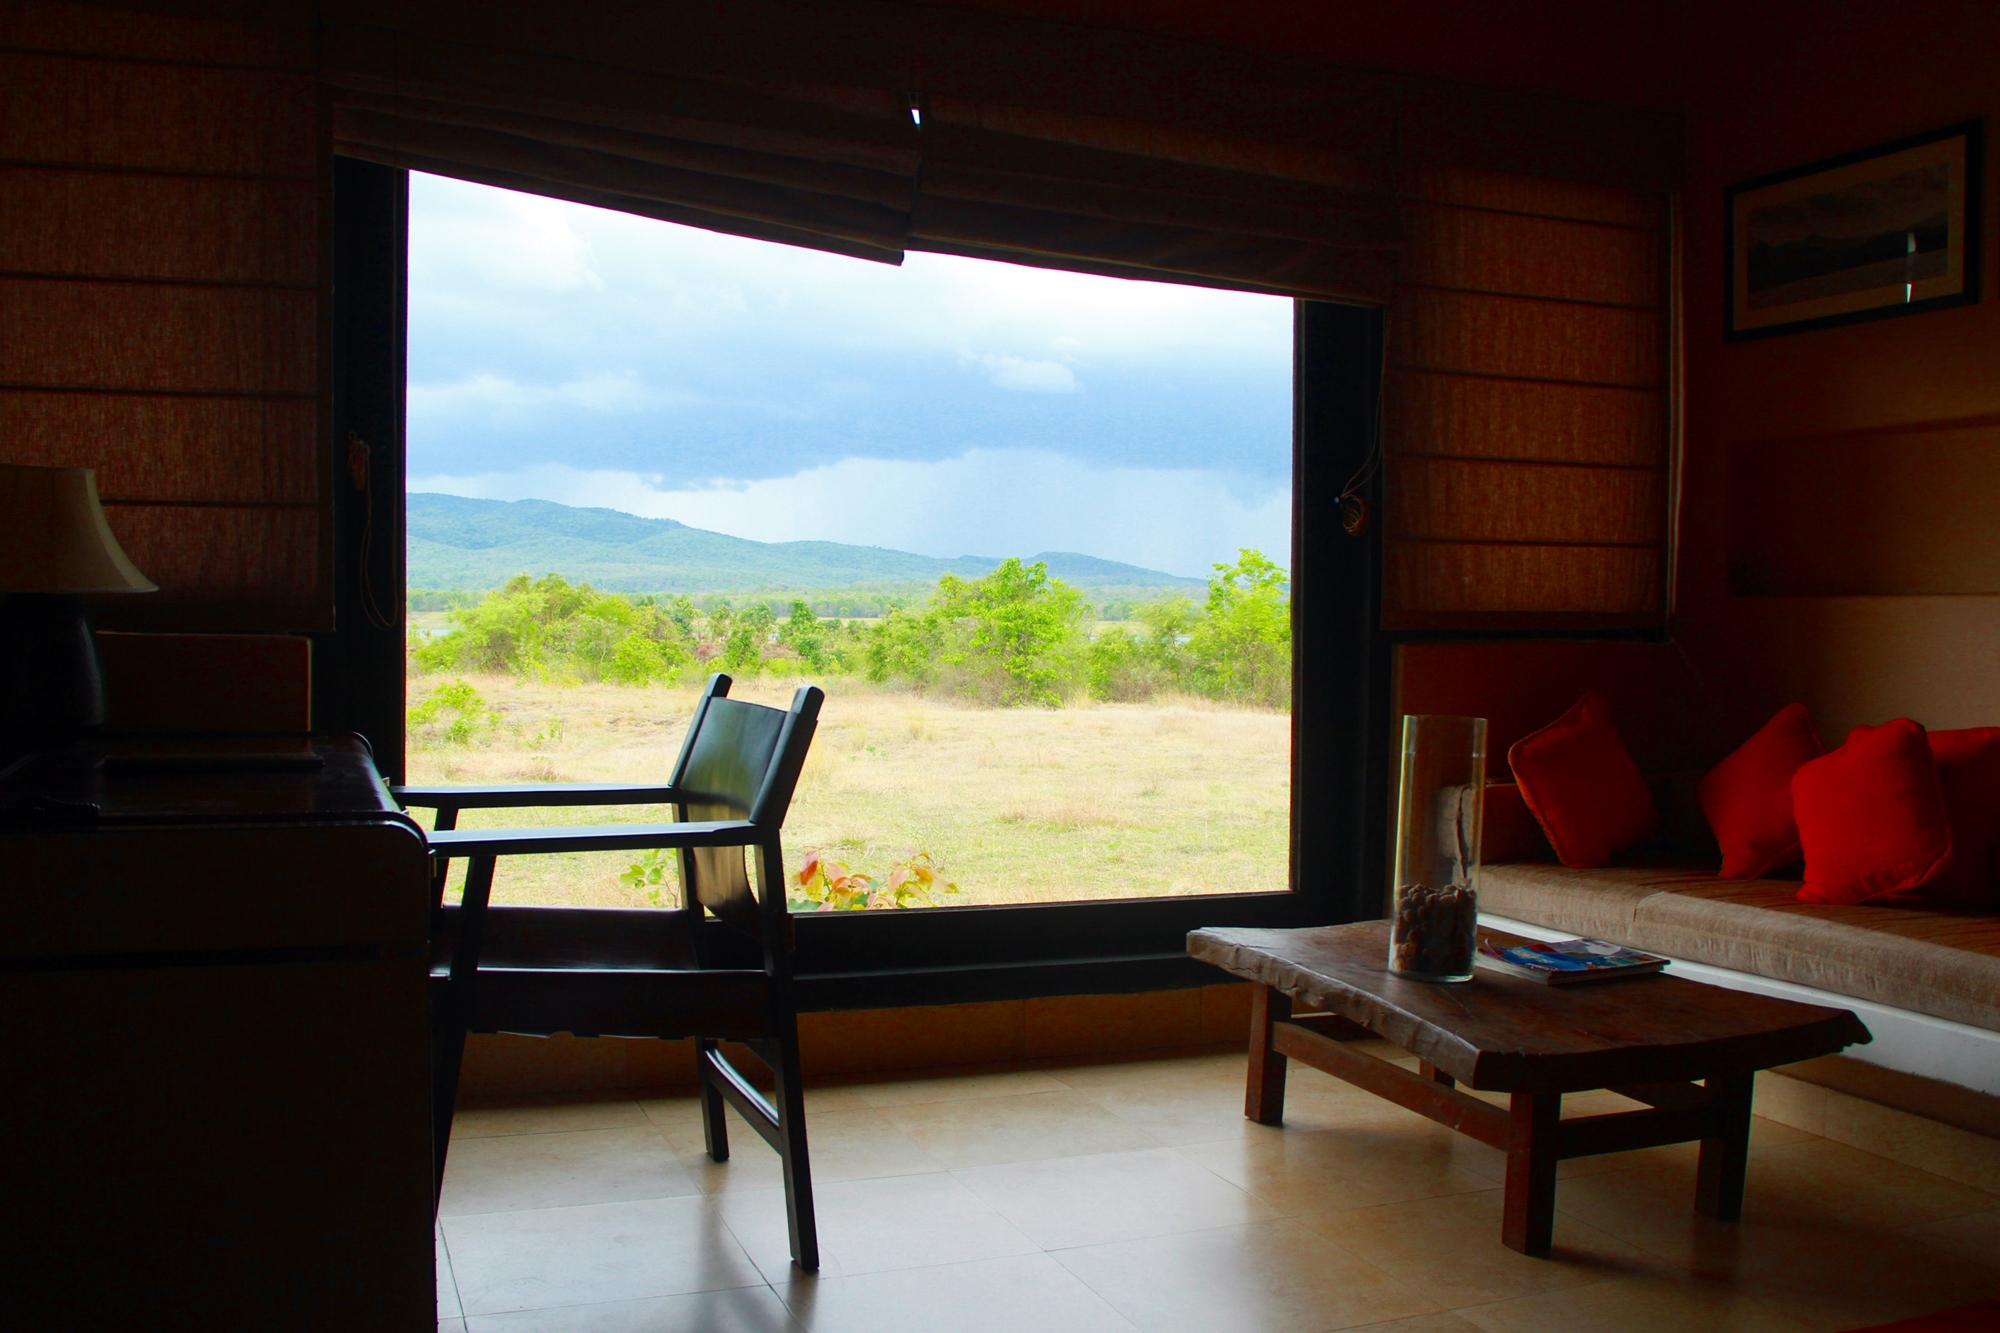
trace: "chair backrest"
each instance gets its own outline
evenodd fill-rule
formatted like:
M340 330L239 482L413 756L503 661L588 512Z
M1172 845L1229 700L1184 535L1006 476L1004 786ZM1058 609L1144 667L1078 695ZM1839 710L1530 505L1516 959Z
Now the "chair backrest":
M718 672L708 680L669 782L697 798L681 806L681 818L693 821L747 819L769 833L757 844L763 910L779 915L784 911L778 836L812 737L824 693L815 686L799 686L788 712L727 698L732 679ZM752 889L744 847L688 848L680 856L688 907L699 905L726 919L750 925L760 909L760 898Z

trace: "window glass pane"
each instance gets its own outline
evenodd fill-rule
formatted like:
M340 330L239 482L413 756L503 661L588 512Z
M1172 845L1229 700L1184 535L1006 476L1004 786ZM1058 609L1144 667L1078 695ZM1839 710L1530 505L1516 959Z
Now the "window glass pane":
M939 906L1280 890L1288 883L1290 751L1291 303L1281 299L912 253L899 269L431 177L411 177L409 367L411 781L664 781L704 677L721 668L737 678L734 696L781 705L801 680L822 684L829 699L786 829L789 870L820 851L831 872L791 897L890 906L889 881L934 870ZM672 877L624 855L503 865L498 900L610 904L674 900ZM467 812L462 825L667 819L664 809Z

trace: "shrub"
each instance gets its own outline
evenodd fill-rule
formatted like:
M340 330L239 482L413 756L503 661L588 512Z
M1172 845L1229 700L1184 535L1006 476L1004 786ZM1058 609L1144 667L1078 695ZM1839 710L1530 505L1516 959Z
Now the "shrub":
M601 679L636 685L671 677L693 661L691 638L679 618L668 611L684 611L691 623L693 607L664 607L650 598L638 602L619 594L599 594L587 584L572 585L553 573L536 581L523 574L474 605L451 613L456 629L413 650L416 664L425 671L506 671L541 677Z
M407 716L410 736L421 747L442 746L467 746L498 723L498 714L487 706L475 688L461 678L438 684L422 701L409 709Z

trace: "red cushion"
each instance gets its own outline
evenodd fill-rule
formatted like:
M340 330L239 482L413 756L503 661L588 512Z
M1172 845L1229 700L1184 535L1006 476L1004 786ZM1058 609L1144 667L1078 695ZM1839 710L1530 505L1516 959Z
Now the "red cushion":
M1799 768L1792 781L1794 810L1805 858L1805 881L1797 895L1800 900L1828 903L1856 903L1927 884L1944 872L1951 858L1952 840L1936 766L1923 727L1907 719L1898 719L1878 727L1857 727L1840 748Z
M1654 835L1661 820L1649 789L1613 725L1603 696L1588 693L1560 718L1514 743L1507 756L1521 793L1563 865L1580 868L1609 865L1612 855Z
M1996 877L1996 860L2000 858L2000 726L1928 732L1928 740L1937 769L1953 846L1951 861L1942 873L1926 884L1884 896L1887 901L1907 901L1974 909L2000 907L2000 877Z
M1755 879L1797 862L1802 855L1791 793L1791 778L1802 765L1824 754L1823 746L1803 704L1793 703L1781 710L1742 746L1708 772L1697 786L1697 800L1723 852L1722 876Z

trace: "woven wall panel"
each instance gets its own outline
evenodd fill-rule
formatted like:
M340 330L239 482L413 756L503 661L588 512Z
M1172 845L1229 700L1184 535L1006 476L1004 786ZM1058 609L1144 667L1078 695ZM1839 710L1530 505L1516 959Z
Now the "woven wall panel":
M8 461L43 466L81 466L97 468L100 493L105 499L232 502L316 504L321 485L317 403L310 399L269 399L23 391L0 391L0 432Z
M310 180L317 178L316 84L310 75L133 63L0 51L0 160L186 172L276 176Z
M1666 226L1665 199L1660 195L1568 181L1549 180L1468 168L1419 163L1405 170L1401 191L1407 198L1508 213L1611 224L1658 232Z
M1663 381L1665 328L1657 312L1440 290L1404 289L1398 296L1389 327L1389 361L1398 368L1633 387L1656 387Z
M1615 226L1413 202L1403 210L1407 240L1398 280L1410 284L1656 309L1662 296L1663 249L1656 233Z
M296 4L297 21L288 24L275 21L252 25L150 14L90 4L47 3L42 0L7 0L0 4L0 30L9 33L8 45L25 49L199 64L306 69L312 62L308 6ZM267 20L280 19L286 5L265 0L263 6Z
M1469 541L1646 544L1660 541L1663 517L1662 476L1653 470L1591 468L1495 461L1394 457L1389 459L1392 530L1404 537Z
M0 279L0 308L12 313L0 326L0 385L219 393L310 394L317 392L318 300L316 292L85 281Z
M327 406L324 397L326 127L304 6L291 23L253 26L20 0L0 0L0 273L0 398L0 461L96 468L112 526L138 567L160 585L160 593L108 602L98 614L107 627L221 630L330 629Z
M1657 391L1586 385L1551 384L1410 371L1392 371L1385 384L1387 448L1391 454L1417 454L1656 467L1664 456L1666 427Z
M155 580L166 594L181 600L303 602L315 595L320 553L319 513L311 507L262 508L120 504L105 505L111 527L134 564Z
M1391 541L1384 599L1394 606L1416 609L1407 617L1410 624L1503 624L1521 616L1632 618L1661 612L1662 554L1658 549L1585 546L1482 545Z
M1384 404L1384 623L1393 628L1566 628L1657 623L1665 604L1670 489L1666 198L1659 194L1429 164L1403 172L1407 242L1389 322Z
M318 278L317 228L318 190L316 182L149 175L0 165L0 271L314 286Z

